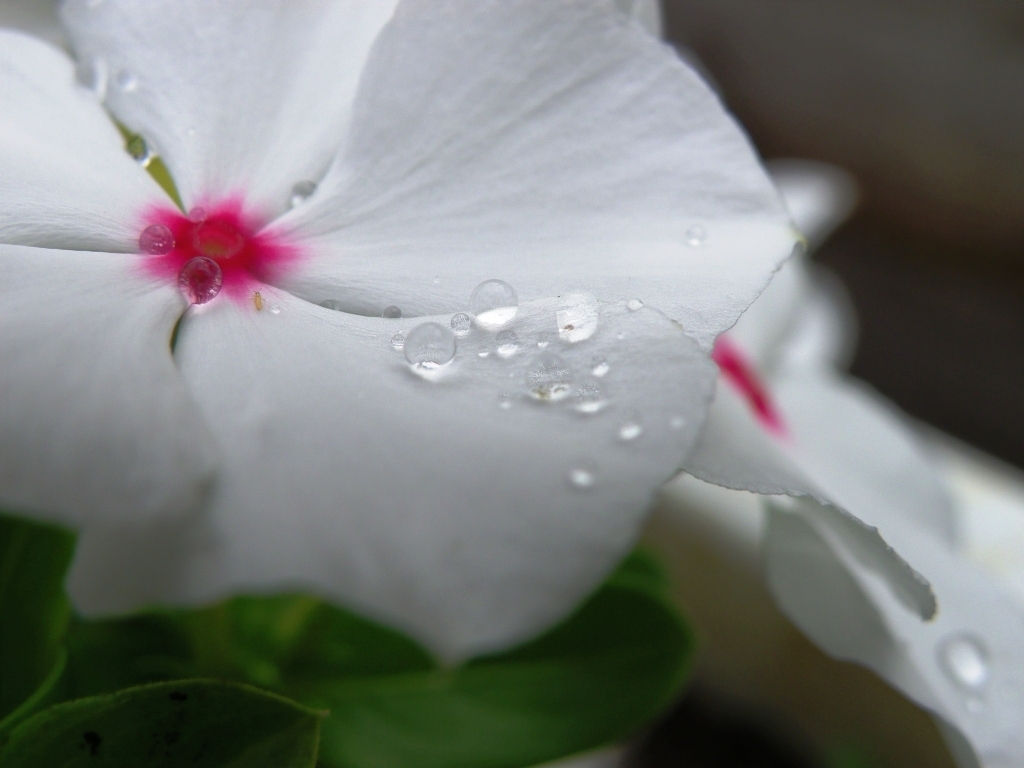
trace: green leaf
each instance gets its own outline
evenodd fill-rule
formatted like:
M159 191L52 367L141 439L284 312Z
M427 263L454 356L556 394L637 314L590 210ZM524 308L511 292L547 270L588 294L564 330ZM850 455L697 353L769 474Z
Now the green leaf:
M97 766L149 766L203 768L312 768L316 764L318 732L322 715L281 697L236 684L199 680L191 680L137 687L110 694L63 703L35 715L16 726L0 756L4 768L21 768Z
M75 539L73 534L57 527L0 515L0 721L0 730L10 726L12 712L22 716L27 710L22 706L29 698L33 704L41 704L54 686L63 662L61 639L70 615L70 607L63 591L64 576L74 550Z

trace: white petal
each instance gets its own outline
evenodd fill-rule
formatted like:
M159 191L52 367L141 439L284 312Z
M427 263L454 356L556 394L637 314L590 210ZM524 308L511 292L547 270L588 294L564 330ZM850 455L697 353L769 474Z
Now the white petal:
M154 181L127 154L118 131L100 105L75 80L74 64L64 53L43 42L18 33L0 30L0 165L4 179L0 185L0 242L63 248L110 251L134 251L138 246L140 212L152 202L170 202Z
M818 248L830 234L852 214L858 202L859 192L856 181L848 172L837 166L817 161L798 159L781 159L769 161L767 167L798 230L807 238L809 249Z
M895 596L918 615L926 619L935 614L935 599L927 582L884 539L887 522L872 509L858 509L855 517L804 471L800 446L801 434L795 433L789 438L770 437L757 423L746 405L728 384L720 382L700 439L694 451L685 461L684 470L700 479L722 487L768 495L785 495L804 498L795 508L816 526L838 537L863 566L884 581ZM784 419L789 415L783 408Z
M63 7L63 17L78 57L102 57L113 77L106 101L119 120L139 134L164 158L188 207L204 197L242 192L253 207L273 215L286 209L295 183L320 179L344 138L356 85L369 46L393 10L394 0L296 0L262 3L197 0L107 0L101 3L71 0Z
M583 289L606 301L636 297L668 313L704 346L734 322L796 242L788 218L744 134L701 80L671 50L609 6L595 2L538 3L531 0L438 3L413 0L401 4L373 47L357 96L351 137L316 196L280 223L311 240L315 255L283 284L311 301L336 300L351 312L373 315L394 304L411 316L463 310L474 286L492 277L510 282L522 297L533 298Z
M517 334L520 348L508 358L497 354L495 334L478 330L460 340L456 358L436 382L415 375L389 341L397 331L408 331L422 322L354 317L267 292L262 313L223 304L184 324L175 350L225 451L225 463L211 503L208 528L194 531L183 579L170 592L137 597L175 601L205 601L238 590L308 588L408 631L448 658L519 642L563 616L607 573L630 546L657 487L674 473L695 438L715 373L705 355L670 321L649 308L631 312L623 305L603 305L598 331L577 345L559 341L555 325L557 299L525 304L507 329ZM572 373L574 393L558 401L535 401L527 377L542 353L559 355ZM576 411L589 385L600 386L608 407L590 415ZM603 360L609 370L599 378L588 373Z
M6 0L0 7L0 27L18 29L57 45L64 45L64 38L57 14L57 0Z
M892 598L891 593L848 552L841 540L815 527L807 518L788 514L770 504L765 542L766 575L780 606L808 636L831 655L864 664L951 726L945 734L960 766L1019 766L1024 746L1024 615L992 577L965 561L929 532L908 520L896 519L887 526L886 535L911 562L930 578L941 608L935 619L925 623Z
M0 246L0 443L0 509L29 514L81 527L115 521L140 524L157 516L190 511L202 499L216 460L212 441L175 368L168 344L183 305L177 290L138 274L135 256L68 252L19 246Z

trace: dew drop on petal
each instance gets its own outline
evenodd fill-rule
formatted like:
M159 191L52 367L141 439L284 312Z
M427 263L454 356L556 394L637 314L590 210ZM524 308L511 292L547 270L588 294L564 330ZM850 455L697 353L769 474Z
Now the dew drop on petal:
M305 180L296 183L292 188L289 200L289 208L294 209L308 200L317 191L317 184L311 181Z
M190 260L181 268L178 278L178 285L186 299L192 304L205 304L217 296L221 289L223 282L223 272L215 260L205 257L197 257Z
M139 82L137 77L131 72L127 70L121 70L115 77L114 81L116 86L121 92L130 93L138 89Z
M206 220L208 216L207 210L201 206L195 206L188 212L188 218L193 222L198 223Z
M519 339L513 330L505 330L498 333L495 339L498 355L503 358L508 358L515 354L519 348Z
M635 312L644 307L644 303L639 299L634 298L627 301L626 305L628 310Z
M574 409L579 413L586 415L590 415L598 413L603 410L609 404L600 388L596 383L585 383L578 388L575 397Z
M940 665L945 673L958 687L971 691L980 691L988 682L990 674L988 654L982 641L970 634L959 634L946 638L940 645L938 651Z
M498 405L501 410L509 410L513 407L514 399L512 395L505 393L499 394Z
M382 313L382 318L393 319L397 319L402 317L402 310L396 306L392 305L385 308Z
M482 350L477 353L477 354L479 358L486 358L488 357L490 353L486 350Z
M391 346L396 350L401 350L404 348L406 341L405 335L402 333L395 333L391 338Z
M451 317L450 324L453 332L460 336L469 333L471 326L471 319L468 314L459 312Z
M144 168L148 167L157 156L151 149L143 137L139 136L133 136L127 143L126 148L131 157Z
M595 297L589 294L580 293L567 295L562 306L556 313L556 321L560 338L571 343L577 343L591 337L596 331L598 326L599 312L598 302Z
M631 442L641 437L644 431L642 425L637 420L630 420L621 425L618 430L618 438L624 442Z
M572 387L572 371L562 358L550 352L542 352L535 357L527 373L526 378L530 393L533 398L542 401L554 402L563 399L569 395Z
M475 317L478 324L485 328L493 330L499 328L507 323L518 313L518 296L512 286L502 280L492 279L479 284L471 293L469 305L470 311Z
M604 377L610 371L610 365L606 360L602 359L594 361L591 371L594 376L600 378Z
M108 76L107 65L102 58L93 56L81 59L76 65L75 70L76 81L84 88L101 101L105 98L108 84Z
M282 311L281 307L277 305L272 305L269 310L271 314L276 315L280 315Z
M343 311L344 306L342 302L338 300L334 299L327 299L321 302L320 301L320 306L327 309L335 311Z
M545 340L541 340L537 342L537 347L540 349L544 349L548 347L549 345L549 341Z
M584 466L574 468L569 472L568 479L571 485L576 488L582 490L586 490L592 488L596 480L595 472L591 466Z
M685 233L685 239L687 244L692 247L697 247L702 245L707 239L707 230L701 225L697 224L689 227Z
M160 224L154 224L145 228L141 234L139 240L140 251L144 254L151 255L164 255L172 251L176 245L172 231L167 226Z
M404 353L407 360L414 368L425 370L435 370L448 363L454 358L457 346L454 334L451 330L435 322L428 322L420 325L411 330L406 337L404 347Z

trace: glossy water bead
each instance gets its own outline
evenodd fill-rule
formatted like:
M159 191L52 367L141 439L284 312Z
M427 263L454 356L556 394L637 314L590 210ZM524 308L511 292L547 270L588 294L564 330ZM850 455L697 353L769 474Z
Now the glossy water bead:
M518 297L513 287L503 280L491 279L479 284L473 291L470 297L470 310L475 317L478 324L486 329L494 329L499 328L507 323L518 313Z
M139 245L141 252L148 255L163 255L171 252L175 246L175 242L173 234L169 227L161 224L147 226L140 236Z
M178 285L186 299L192 304L205 304L217 296L223 286L223 272L216 261L207 257L197 257L190 260L181 268L178 278Z
M428 371L435 370L448 363L454 358L457 346L455 336L451 330L436 322L428 322L420 325L411 330L405 338L404 349L405 356L410 365L417 369Z

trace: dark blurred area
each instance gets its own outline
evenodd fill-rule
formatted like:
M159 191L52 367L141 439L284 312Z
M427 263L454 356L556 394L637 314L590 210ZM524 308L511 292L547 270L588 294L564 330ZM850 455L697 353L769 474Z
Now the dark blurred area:
M864 191L860 212L816 256L847 284L860 316L861 337L852 372L872 383L910 414L1022 467L1024 461L1024 1L1007 0L663 0L663 17L667 39L693 50L765 157L805 157L839 164L855 174Z

